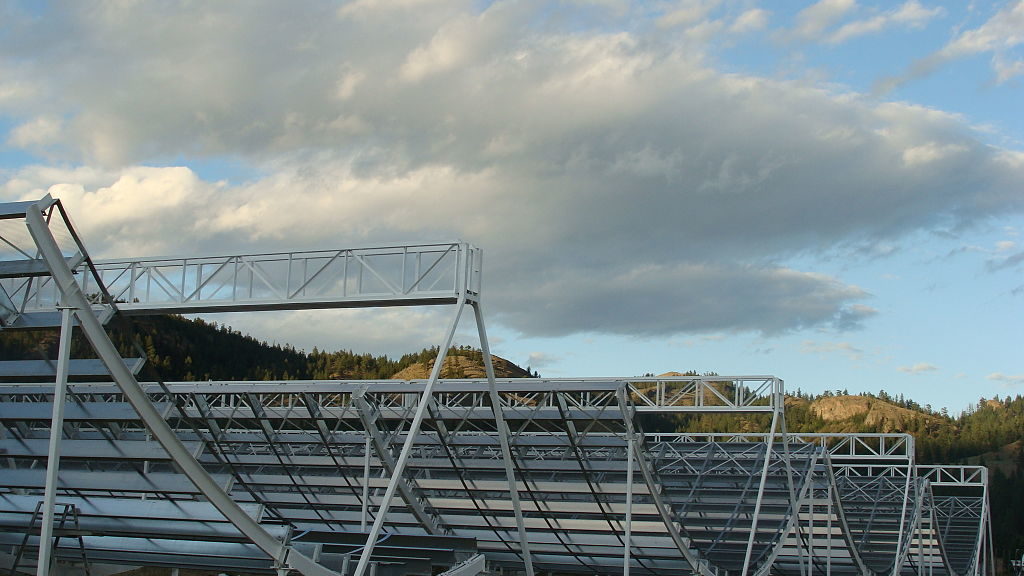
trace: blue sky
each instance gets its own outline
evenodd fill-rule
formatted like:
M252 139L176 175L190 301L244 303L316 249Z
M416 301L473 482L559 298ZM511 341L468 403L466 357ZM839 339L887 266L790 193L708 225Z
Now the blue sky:
M791 390L886 391L957 412L982 397L1024 393L1024 275L1024 2L834 1L773 3L744 0L497 2L431 0L361 0L345 3L0 3L0 199L17 200L52 193L66 202L93 253L99 257L343 247L348 244L460 238L481 246L486 254L484 303L493 352L550 376L621 376L691 370L780 376ZM407 309L216 317L258 337L301 347L399 354L438 343L449 311ZM459 343L476 344L471 325L462 325Z

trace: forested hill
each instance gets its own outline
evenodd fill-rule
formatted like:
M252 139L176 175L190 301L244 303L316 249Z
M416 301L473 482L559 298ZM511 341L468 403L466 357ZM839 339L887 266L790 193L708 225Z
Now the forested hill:
M120 320L109 327L110 336L124 357L148 357L148 365L142 377L173 381L311 379L389 379L395 377L413 379L426 377L438 353L437 347L428 348L393 359L384 355L377 356L345 350L329 352L314 348L312 352L300 351L289 345L271 344L241 333L226 325L175 316L149 316ZM11 331L0 333L0 359L23 359L56 358L59 335L54 331L40 332ZM454 378L482 376L482 357L479 351L465 346L451 349L442 370L442 377ZM506 360L492 355L497 377L527 377L532 373ZM76 333L72 348L73 357L95 357L87 343Z
M796 392L787 397L786 424L790 432L907 432L915 435L918 463L979 464L989 466L996 555L1004 557L1018 547L1024 547L1024 397L981 399L960 415L953 415L883 391L852 394L844 390L815 395ZM351 379L426 378L437 355L437 348L427 348L395 359L350 351L300 351L288 345L268 344L219 324L173 316L135 318L111 327L111 336L125 357L148 356L149 366L141 378L169 381L192 380ZM732 416L709 413L694 416L649 418L643 424L647 431L767 431L765 416ZM0 332L0 359L55 358L58 338L56 333ZM482 358L480 351L464 347L452 349L441 373L448 378L483 377ZM529 377L537 374L498 357L493 358L498 377ZM74 357L91 357L86 343L77 337L73 344Z

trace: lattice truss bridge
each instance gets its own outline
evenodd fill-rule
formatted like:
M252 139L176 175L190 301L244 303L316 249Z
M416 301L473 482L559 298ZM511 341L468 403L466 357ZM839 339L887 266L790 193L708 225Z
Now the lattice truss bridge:
M481 307L481 250L463 242L183 258L91 259L59 200L0 203L0 330L59 330L59 352L56 360L0 361L0 569L10 574L109 574L143 565L234 574L368 575L583 574L742 576L754 575L975 576L993 572L986 468L916 465L913 437L903 434L794 434L786 432L783 382L772 376L549 379L495 379ZM139 382L141 359L121 358L105 331L109 321L130 315L396 306L447 306L454 311L429 379L407 381ZM772 424L762 433L644 434L642 415L702 411L768 414ZM475 319L487 378L440 379L441 367L463 313ZM95 351L92 358L70 358L70 335L77 327Z

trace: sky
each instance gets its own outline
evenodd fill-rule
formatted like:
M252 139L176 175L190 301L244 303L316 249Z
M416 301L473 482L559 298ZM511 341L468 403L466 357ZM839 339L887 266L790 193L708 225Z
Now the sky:
M679 0L662 2L592 1L358 0L351 2L26 2L0 1L0 201L61 198L94 258L342 248L394 242L467 240L485 251L483 306L491 351L549 377L624 376L691 370L731 375L774 374L792 391L884 391L957 413L984 397L1024 394L1024 2ZM263 340L292 346L398 355L441 343L452 309L402 308L211 316ZM473 323L461 323L456 343L477 346Z

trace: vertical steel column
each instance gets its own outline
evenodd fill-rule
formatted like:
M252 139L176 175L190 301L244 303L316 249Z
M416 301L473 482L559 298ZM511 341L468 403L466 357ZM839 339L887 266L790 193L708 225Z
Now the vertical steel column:
M438 380L448 350L451 346L466 303L465 291L462 291L456 306L456 312L447 331L445 342L440 349L429 378L425 386L406 437L401 453L395 463L393 475L389 480L383 499L367 538L353 576L365 576L371 557L399 483L403 481L405 468L430 403L433 401L432 391Z
M935 572L934 568L935 564L935 540L936 536L935 527L935 513L933 509L932 515L928 518L928 576L932 576Z
M815 500L812 486L811 495L808 501L810 514L808 524L808 535L807 539L808 559L807 575L812 576L813 572L813 566L815 557L814 546L815 538L814 531L815 509Z
M799 522L800 498L797 497L794 484L788 433L785 418L785 401L780 382L778 386L773 385L772 401L778 414L780 425L783 450L783 457L787 478L787 485L790 498L790 504L794 519L793 526L797 533L797 546L799 566L801 573L805 573L804 552L805 548L799 538L800 523ZM811 547L813 540L813 532L808 537L808 544L807 548L809 557L807 564L806 574L810 576L812 570L813 558ZM811 524L813 529L813 487L809 481L805 486L811 486L810 499L812 503Z
M923 512L918 515L918 573L920 576L924 576L925 572L925 516Z
M982 567L985 544L985 539L986 521L989 514L989 493L988 470L987 466L981 469L982 474L983 488L982 509L980 513L980 520L979 533L976 551L975 565L973 571L975 576L979 576L979 571Z
M989 565L991 573L994 576L996 572L994 552L994 545L992 535L991 513L989 511L986 516L987 529L986 533L987 537ZM986 503L987 501L987 495L986 497ZM1021 561L1024 561L1023 557Z
M777 428L779 412L776 409L773 413L770 430L766 440L766 453L753 514L751 529L747 545L742 568L740 574L742 576L748 576L749 567L752 554L756 531L759 520L759 516L766 484L771 456L773 439Z
M513 468L513 458L509 442L510 431L504 418L499 396L496 388L495 375L490 353L481 306L480 302L473 302L472 305L478 330L485 370L488 381L488 392L504 462L505 471L520 541L520 548L525 565L527 576L534 576L534 572L527 534L519 496L518 487Z
M826 561L826 576L831 576L832 560L832 543L833 539L832 532L833 502L834 493L833 492L833 480L831 477L831 471L826 471L828 484L827 497L827 526Z
M68 365L70 358L70 344L73 328L72 319L73 307L61 306L61 330L58 349L57 370L54 393L45 486L42 520L37 567L37 576L47 576L50 572L53 535L54 512L58 479L61 440L63 433L64 411L67 391Z
M903 551L903 546L907 509L909 503L910 495L911 478L915 475L916 468L915 463L913 437L908 435L904 440L908 445L908 461L904 491L904 496L901 510L900 523L897 540L896 555L893 567L892 576L898 576L906 560Z
M632 505L633 497L634 439L631 434L627 440L627 465L626 488L625 530L624 537L624 555L623 576L629 576L630 572L631 538Z
M365 532L366 528L368 513L370 459L371 445L371 439L368 431L365 442L364 455L363 488L362 495L361 517L360 528L361 532Z

